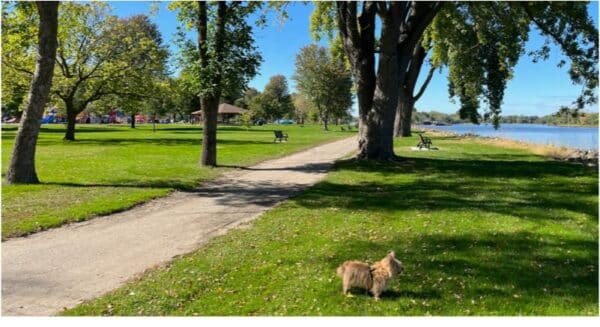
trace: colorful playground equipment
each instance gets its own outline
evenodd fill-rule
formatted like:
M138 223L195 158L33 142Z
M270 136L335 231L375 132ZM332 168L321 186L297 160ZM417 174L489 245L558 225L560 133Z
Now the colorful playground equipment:
M57 122L57 110L54 108L53 108L46 110L46 111L42 119L42 124L46 124L55 123Z

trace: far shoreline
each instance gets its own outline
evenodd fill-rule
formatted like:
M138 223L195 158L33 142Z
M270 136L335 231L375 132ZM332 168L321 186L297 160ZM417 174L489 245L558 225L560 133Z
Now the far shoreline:
M486 136L469 133L462 134L450 131L428 128L426 131L436 136L453 136L465 139L470 139L478 143L508 148L513 148L528 150L535 154L550 158L556 160L583 164L587 166L598 166L599 149L587 149L587 150L549 144L541 144L525 141L516 140L503 137L493 136ZM414 131L423 131L422 125L415 126Z
M589 128L600 128L600 125L584 125L576 124L578 125L555 124L533 123L528 123L524 122L522 123L501 123L500 126L501 127L504 125L538 125L556 127L568 127ZM443 125L431 125L417 124L413 124L413 126L423 127L424 126L430 127L443 126L467 125L478 126L487 125L491 125L491 123L474 124L466 122L466 123L461 122L459 123L451 123Z

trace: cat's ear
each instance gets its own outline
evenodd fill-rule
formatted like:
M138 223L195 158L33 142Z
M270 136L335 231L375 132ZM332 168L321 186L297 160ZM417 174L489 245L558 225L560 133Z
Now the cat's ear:
M392 257L393 258L395 258L395 251L391 250L388 252L388 255Z

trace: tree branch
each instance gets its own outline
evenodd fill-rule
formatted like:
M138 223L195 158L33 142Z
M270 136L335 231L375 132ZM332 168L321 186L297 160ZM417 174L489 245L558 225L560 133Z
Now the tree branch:
M64 76L64 77L69 78L73 77L69 70L69 67L64 56L63 50L61 46L59 53L58 51L58 58L57 62L59 65Z
M426 56L426 49L419 44L418 43L415 47L413 52L411 56L409 67L408 67L404 85L407 87L407 91L412 95L419 75L421 70L422 65Z
M413 97L414 101L418 101L419 99L423 94L428 85L432 78L434 72L436 68L435 66L431 65L430 70L429 68L428 74L418 93Z
M560 36L554 33L544 26L534 15L531 11L526 5L525 3L519 2L518 1L519 6L524 10L527 15L544 34L551 36L554 40L556 42L559 44L565 53L568 53L569 46L566 44L564 42L560 37Z
M25 68L16 66L17 65L13 65L7 61L6 60L2 60L2 63L3 65L20 72L25 73L31 76L35 75L34 74L33 72Z

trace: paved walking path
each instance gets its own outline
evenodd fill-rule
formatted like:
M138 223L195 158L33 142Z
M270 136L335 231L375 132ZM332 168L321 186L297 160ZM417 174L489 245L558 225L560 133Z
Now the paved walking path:
M214 236L222 234L232 228L256 218L263 212L322 179L336 159L351 153L356 147L356 138L348 138L254 166L229 172L219 179L204 184L194 192L177 192L167 197L152 201L128 211L37 233L27 237L12 239L2 243L2 315L53 315L65 308L73 307L83 300L97 297L124 284L129 279L149 268L168 261L175 256L193 251Z

